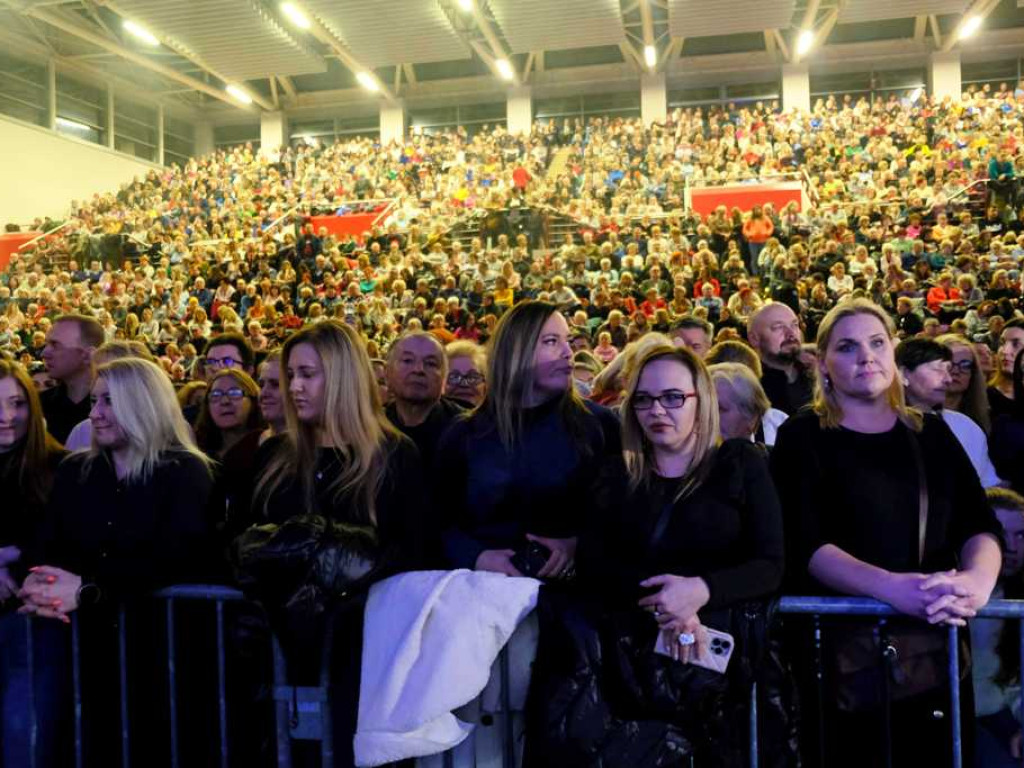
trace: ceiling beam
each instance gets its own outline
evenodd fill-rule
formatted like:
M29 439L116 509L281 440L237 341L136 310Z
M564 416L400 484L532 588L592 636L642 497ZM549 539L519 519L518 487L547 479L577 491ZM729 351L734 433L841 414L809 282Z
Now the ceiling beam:
M312 14L302 7L302 10L310 22L309 32L320 42L330 48L341 63L355 75L365 72L371 75L377 82L379 94L389 101L396 101L396 95L388 85L382 82L373 74L372 69L359 61L351 52L344 43L340 40Z
M626 40L619 43L619 49L627 63L639 70L643 70L645 65L642 55L638 54L632 43Z
M268 78L271 91L272 101L275 109L280 109L280 102L277 85L274 77Z
M998 5L1001 0L976 0L962 16L955 27L948 35L941 48L942 51L947 52L951 50L960 39L960 34L967 20L973 16L977 16L984 20Z
M532 70L535 58L535 52L530 52L527 57L524 67L522 78L524 82L529 80Z
M942 48L942 36L939 25L938 20L936 15L932 14L928 16L930 30L935 42L936 47Z
M246 111L252 111L250 107L239 102L223 90L181 73L173 68L157 62L137 52L119 45L88 29L79 26L43 8L36 8L29 11L33 17L78 38L117 55L131 62L156 73Z
M534 65L535 70L539 73L543 73L545 70L545 51L541 50L536 52L535 60Z
M417 79L413 63L406 63L402 65L406 81L411 84L416 84Z
M659 66L663 66L673 59L680 57L685 41L685 37L677 37L671 39L670 44L666 47L659 60Z
M812 30L815 25L817 15L820 5L820 0L809 0L806 8L801 26L801 30Z
M227 77L205 61L197 54L171 37L166 36L158 30L148 30L160 40L163 44L211 75L225 83L234 85L243 91L258 105L265 110L272 111L276 108L273 102L267 99L257 92L245 86L243 82ZM108 0L105 4L108 9L117 14L122 18L128 18L132 15L122 11L115 0Z
M289 76L279 75L275 78L279 81L289 98L294 100L297 96L297 92L295 87Z
M649 0L640 0L639 8L641 15L643 42L644 46L653 46L655 42L654 38L653 23L653 19Z
M470 11L475 29L479 36L475 36L469 26L465 24L458 8L451 4L447 5L447 16L452 29L463 42L474 50L496 78L517 87L521 81L514 71L512 81L506 81L496 63L499 58L507 60L511 64L510 60L479 5L477 0L471 0L472 6Z
M773 34L777 46L782 55L787 61L790 60L790 53L789 48L780 30L776 29L769 30Z
M918 44L923 44L925 40L928 19L927 15L917 15L915 19L913 39Z

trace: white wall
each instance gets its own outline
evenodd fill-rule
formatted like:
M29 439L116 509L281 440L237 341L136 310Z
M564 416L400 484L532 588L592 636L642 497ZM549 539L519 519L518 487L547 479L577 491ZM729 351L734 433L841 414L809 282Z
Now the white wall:
M63 218L67 214L71 200L90 199L94 193L115 192L119 186L160 166L124 155L94 144L60 135L43 128L0 115L0 227L9 222L23 224L30 223L37 217Z

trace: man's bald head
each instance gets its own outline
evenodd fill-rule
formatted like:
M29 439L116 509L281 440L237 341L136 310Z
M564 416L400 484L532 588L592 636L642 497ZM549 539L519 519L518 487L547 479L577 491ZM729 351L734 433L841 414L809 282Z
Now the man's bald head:
M761 308L750 318L748 326L748 339L763 361L776 367L790 365L795 362L800 352L803 336L799 319L789 306L779 303L772 303Z

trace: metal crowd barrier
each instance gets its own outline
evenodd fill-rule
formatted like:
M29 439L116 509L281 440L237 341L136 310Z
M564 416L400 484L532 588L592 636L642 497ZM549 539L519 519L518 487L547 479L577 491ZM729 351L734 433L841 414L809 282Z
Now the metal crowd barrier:
M182 602L213 602L216 621L216 664L219 767L228 768L232 749L228 735L229 712L226 668L227 652L224 605L247 600L237 589L211 585L182 585L159 590L153 597L165 601L167 656L169 759L171 768L180 768L179 705L176 694L179 652L175 635L177 603ZM335 762L329 704L329 655L331 628L324 646L319 686L301 687L289 685L284 656L278 639L271 634L276 742L276 763L279 768L292 767L291 745L294 740L319 741L322 768L333 768ZM780 597L777 609L778 614L812 616L816 649L821 650L822 616L852 616L875 617L884 622L886 618L901 615L888 605L868 598ZM506 648L497 661L501 685L501 717L486 716L481 724L499 726L501 768L517 768L520 756L516 749L517 737L512 703L510 665ZM122 605L118 617L118 638L120 710L120 745L123 768L131 767L131 716L127 698L128 687L126 613ZM78 617L73 613L70 629L75 768L85 768L83 753L83 707L81 685L80 631ZM34 698L33 663L33 625L42 619L26 620L30 718L29 722L30 768L36 768L36 750L39 726ZM993 600L978 613L977 619L1007 619L1021 622L1020 655L1024 670L1024 600ZM958 684L950 684L950 697L952 766L963 768L960 689ZM757 686L751 693L749 745L750 768L758 768L759 754ZM950 626L948 630L948 673L951 683L960 679L957 626ZM444 768L454 768L456 748L437 757ZM1020 700L1024 712L1024 685ZM478 765L475 751L471 763Z

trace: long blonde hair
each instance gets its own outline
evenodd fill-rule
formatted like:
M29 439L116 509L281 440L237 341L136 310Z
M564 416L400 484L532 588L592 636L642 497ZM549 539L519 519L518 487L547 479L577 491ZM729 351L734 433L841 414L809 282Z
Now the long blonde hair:
M322 432L331 448L341 459L341 470L328 487L336 501L347 494L354 498L365 522L376 523L375 499L384 479L389 445L404 438L386 418L366 350L356 331L346 324L331 320L306 327L289 338L282 349L281 388L283 393L289 392L290 380L287 369L291 353L300 344L310 344L320 357L324 376L324 415L320 425L304 423L299 419L290 395L283 398L287 429L281 450L274 456L256 487L256 497L263 499L263 509L266 514L270 497L285 483L296 479L302 488L308 512L316 509L314 475L317 464L318 428Z
M885 329L891 341L895 336L895 326L890 316L878 305L868 299L858 298L840 303L827 313L819 326L816 340L817 356L821 364L815 368L815 381L812 408L819 417L822 428L839 428L843 417L842 409L835 395L834 389L825 379L821 371L835 326L844 319L858 315L868 315L877 319ZM888 403L903 424L914 431L920 431L923 424L921 413L907 404L904 389L898 375L894 375L887 394Z
M632 404L643 370L648 364L657 360L675 360L688 369L694 381L697 411L693 429L693 455L686 475L681 479L676 501L695 491L707 476L715 450L719 442L719 416L716 391L707 368L701 359L689 349L667 344L647 348L630 367L630 373L621 410L623 456L630 482L630 486L634 489L650 481L655 465L652 446L646 437Z
M126 481L130 482L147 480L166 452L174 450L192 454L208 467L211 463L196 445L180 408L171 382L164 371L153 362L138 358L122 358L105 363L97 368L95 377L105 379L110 395L111 406L118 424L128 441ZM95 443L95 434L84 465L84 470L104 451Z

